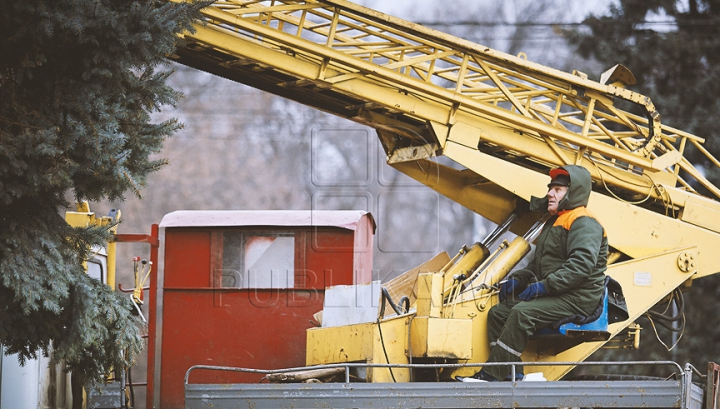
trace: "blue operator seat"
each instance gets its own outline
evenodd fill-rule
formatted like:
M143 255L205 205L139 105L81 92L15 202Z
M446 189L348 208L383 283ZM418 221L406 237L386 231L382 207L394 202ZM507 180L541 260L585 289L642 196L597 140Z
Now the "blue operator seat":
M536 341L538 351L550 351L556 354L584 342L597 341L604 341L609 339L611 334L608 331L609 320L608 317L608 290L605 286L605 293L602 301L603 307L599 317L593 321L582 324L577 324L572 322L564 323L558 326L555 325L539 329L529 339Z

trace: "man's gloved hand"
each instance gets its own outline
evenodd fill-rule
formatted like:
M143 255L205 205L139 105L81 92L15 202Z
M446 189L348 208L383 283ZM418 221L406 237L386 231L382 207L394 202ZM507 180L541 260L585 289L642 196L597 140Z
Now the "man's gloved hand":
M511 279L503 283L500 288L499 292L499 296L500 302L504 302L508 295L514 292L517 287L519 286L519 282L515 279Z
M537 282L529 285L523 292L519 294L519 298L523 301L528 301L535 298L547 295L546 289L543 283Z

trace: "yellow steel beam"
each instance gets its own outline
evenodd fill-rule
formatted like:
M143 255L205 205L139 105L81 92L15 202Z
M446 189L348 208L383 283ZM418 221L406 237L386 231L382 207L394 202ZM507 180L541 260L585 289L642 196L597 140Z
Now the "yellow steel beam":
M720 259L710 257L720 239L720 231L715 220L720 220L720 203L674 188L661 189L671 213L673 206L684 207L690 205L689 213L683 220L683 215L679 215L679 219L645 209L633 203L594 192L590 195L589 208L598 218L606 229L609 243L613 247L634 258L639 258L671 249L690 246L697 246L703 261L698 273L699 277L720 272ZM445 151L446 156L463 165L473 172L484 176L488 182L501 187L510 194L528 200L533 196L541 196L545 194L549 176L519 166L478 151L462 144L448 142ZM474 207L482 216L499 210L486 210L495 206L487 206L493 201L487 201ZM587 169L596 176L604 171L593 163L583 162ZM435 183L441 186L451 177L447 177ZM509 204L503 203L497 206L501 208ZM461 185L467 185L467 182L457 181ZM698 211L705 217L698 217ZM447 190L457 190L453 186Z
M73 227L86 228L94 226L109 226L113 223L117 222L120 218L120 211L118 210L114 218L108 216L104 217L96 217L95 213L90 211L89 202L76 203L77 211L75 212L66 211L65 219L68 224ZM116 285L117 243L114 241L105 244L107 255L107 261L106 284L114 290ZM113 234L117 234L117 224L108 229ZM84 260L84 265L87 270L87 262Z

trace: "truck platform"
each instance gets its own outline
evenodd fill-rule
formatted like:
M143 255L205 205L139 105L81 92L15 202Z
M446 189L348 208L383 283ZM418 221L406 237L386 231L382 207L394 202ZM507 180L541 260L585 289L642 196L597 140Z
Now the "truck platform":
M430 382L378 383L361 383L349 382L350 369L366 364L324 365L323 368L344 367L346 376L345 382L331 383L267 383L245 384L192 384L187 381L191 372L196 369L265 373L269 374L318 368L294 368L290 370L265 371L243 368L229 368L198 365L188 369L185 385L186 409L267 408L556 408L560 407L607 408L674 408L703 409L704 388L692 382L692 365L683 368L675 362L651 362L603 362L557 363L561 365L635 365L639 364L668 365L675 367L674 375L664 379L639 378L628 380L622 378L601 380L567 380L543 382L523 381L509 382ZM390 365L372 364L376 367L403 367L428 368L448 365L413 364L409 365ZM525 363L526 371L533 365Z

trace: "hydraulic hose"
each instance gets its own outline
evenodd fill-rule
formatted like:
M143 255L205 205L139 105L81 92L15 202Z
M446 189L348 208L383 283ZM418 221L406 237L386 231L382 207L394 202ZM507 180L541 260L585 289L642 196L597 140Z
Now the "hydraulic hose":
M404 296L400 298L399 304L395 304L392 299L386 287L382 287L382 297L379 318L384 316L386 301L392 308L397 315L401 315L408 312L410 308L410 301L408 297ZM404 304L404 310L400 308L400 304Z

